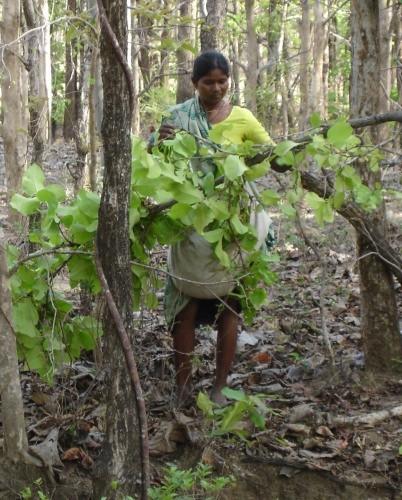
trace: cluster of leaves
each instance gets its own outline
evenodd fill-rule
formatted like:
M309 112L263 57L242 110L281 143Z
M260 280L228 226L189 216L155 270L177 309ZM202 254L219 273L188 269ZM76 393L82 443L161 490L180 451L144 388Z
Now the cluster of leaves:
M135 259L146 265L150 264L151 255L156 243L171 245L184 238L190 231L195 231L212 245L216 257L224 267L230 271L235 279L239 277L236 294L241 302L246 320L251 321L256 311L266 302L267 296L266 290L258 286L262 284L269 286L276 281L276 275L270 268L272 263L278 260L277 255L255 250L257 235L255 227L250 223L253 195L245 187L245 183L266 174L270 163L265 162L252 168L246 166L243 157L252 154L253 144L232 145L216 151L209 140L201 148L193 136L185 132L179 132L174 138L164 141L162 148L154 147L152 155L147 152L147 145L141 140L135 140L133 147L132 190L130 214L132 231L131 235ZM275 192L268 189L259 194L260 201L254 209L261 210L266 206L278 203L281 197ZM149 273L138 267L134 269L136 289L152 289L154 283L149 284ZM153 203L163 204L173 199L175 203L167 211L155 212Z
M231 389L226 387L222 390L222 394L235 402L224 407L221 407L212 402L208 396L202 392L199 393L197 399L197 405L201 410L206 418L210 420L213 424L212 435L217 436L232 434L244 439L250 434L250 421L258 430L264 430L266 423L266 416L271 410L264 401L267 397L264 395L247 395L243 391Z
M292 151L300 145L292 141L284 141L275 148L275 152L281 159L283 163L293 167L294 188L286 193L286 199L288 203L283 203L282 208L285 215L292 217L296 214L295 206L304 199L312 210L319 225L333 222L335 211L339 209L348 201L354 201L363 209L368 212L377 208L383 200L383 191L381 183L371 188L365 184L355 167L356 163L363 160L369 171L376 172L380 169L381 153L371 145L363 145L361 140L354 133L349 123L342 119L336 121L328 130L325 135L313 132L311 142L302 150L295 153ZM306 161L312 161L325 175L331 195L323 198L312 192L305 192L301 186L300 169L304 168ZM320 116L313 114L310 119L311 125L318 130L321 124Z
M269 168L268 160L252 167L246 166L244 158L255 155L254 145L247 142L240 145L229 144L225 137L227 130L212 131L211 140L199 141L186 132L180 132L148 154L146 142L134 138L130 210L130 236L133 261L134 300L136 310L144 305L151 308L159 304L155 292L162 285L152 267L152 253L158 245L171 245L186 237L189 232L195 231L211 244L216 257L237 281L234 293L240 300L246 321L251 322L256 312L267 300L266 287L275 282L276 276L271 267L278 259L277 255L255 249L258 234L250 221L252 211L279 204L285 214L292 217L295 206L304 196L320 224L332 222L334 211L350 198L367 210L373 210L383 198L380 188L371 190L362 181L352 164L357 158L368 158L369 168L375 171L381 158L375 149L362 146L347 122L338 120L328 131L326 137L317 133L303 151L295 152L296 142L285 141L277 145L273 151L279 163L293 166L294 189L282 195L268 188L257 194L249 183L265 175ZM93 258L94 240L98 222L99 195L82 189L74 200L66 202L65 189L55 184L46 185L43 173L37 165L32 165L24 176L21 194L14 195L10 205L25 216L31 216L30 243L39 249L35 258L19 264L20 249L14 246L8 248L9 267L13 270L11 281L14 326L17 336L19 354L29 368L37 371L46 379L50 380L58 364L78 357L82 349L93 349L100 329L93 318L77 315L72 302L53 285L61 271L68 274L71 289L79 287L94 295L100 291ZM308 154L321 169L333 172L333 194L326 200L312 193L304 193L300 185L300 171ZM312 116L312 125L319 127L319 118Z
M161 486L151 487L149 491L149 498L152 500L171 500L176 499L189 500L197 498L203 498L210 500L217 498L224 488L232 486L235 481L234 476L222 476L214 477L212 467L206 464L199 463L194 469L181 469L173 464L168 466L165 470L165 476Z
M100 332L98 324L92 316L80 316L74 309L74 303L54 285L61 272L68 272L71 289L79 287L95 294L101 290L96 274L92 256L94 235L96 231L99 203L99 196L91 192L81 191L70 205L63 205L66 196L63 187L53 184L46 185L42 170L36 165L31 165L24 176L22 186L23 194L14 194L10 205L25 216L33 216L29 238L30 243L39 249L36 257L20 264L20 249L16 246L9 245L7 249L8 265L13 271L10 281L13 305L12 318L17 337L18 356L25 361L27 368L37 371L45 380L51 381L56 367L61 364L78 358L82 350L93 350Z

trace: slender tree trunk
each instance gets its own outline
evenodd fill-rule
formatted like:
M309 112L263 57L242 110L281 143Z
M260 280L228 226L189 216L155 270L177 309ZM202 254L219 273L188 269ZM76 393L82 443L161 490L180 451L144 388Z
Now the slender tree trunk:
M322 118L324 114L324 95L323 82L324 72L323 74L325 49L327 45L327 25L329 24L324 21L322 1L320 0L315 0L314 4L313 45L313 67L311 83L312 83L310 97L311 97L310 108L311 111L319 113Z
M76 123L78 112L77 106L78 94L78 74L77 70L78 66L78 50L74 39L70 40L66 40L65 51L65 98L66 102L64 115L63 130L64 140L70 140L74 139L74 127ZM75 14L77 9L77 0L67 0L67 5L70 12Z
M393 369L395 360L402 359L402 338L399 332L397 310L393 278L383 262L374 255L366 255L371 247L371 240L360 233L357 236L357 249L359 266L361 301L361 323L363 342L366 359L366 365L369 370L385 372ZM352 47L352 65L350 99L351 117L362 117L380 112L379 88L381 75L377 68L381 67L379 44L379 9L377 0L352 0L351 5ZM368 215L371 225L385 236L386 227L385 206L383 205ZM360 174L370 188L381 182L381 172L372 172L365 162L359 165ZM379 134L378 127L371 127L366 133L370 141L375 144L379 142Z
M140 80L139 57L139 48L138 25L138 18L136 15L132 15L131 24L132 28L131 37L131 43L132 47L131 54L131 68L133 80L134 102L134 106L132 114L132 131L133 135L138 135L140 132L140 109L138 96L140 91ZM136 5L136 0L128 0L133 9Z
M129 219L128 215L131 173L131 140L130 136L131 118L128 87L121 66L116 63L116 54L102 27L101 46L102 72L104 95L104 110L102 128L102 134L104 149L104 175L97 238L97 246L103 269L115 302L133 342L132 319L132 285L130 260ZM110 486L113 479L119 482L119 494L135 494L139 490L140 462L139 429L136 407L116 328L108 309L106 308L103 320L104 338L104 357L108 375L106 426L106 440L103 451L100 469L101 476L101 486L98 498L106 494L111 498L115 498ZM103 0L108 19L124 54L127 55L127 31L126 0Z
M28 442L25 427L24 412L20 382L17 356L15 335L11 327L11 301L7 279L7 270L5 253L2 245L0 243L0 339L1 343L0 356L0 386L1 414L6 456L14 462L25 460L28 449ZM1 241L5 240L4 235L0 230Z
M309 90L310 74L309 66L311 41L310 32L310 11L309 0L301 0L302 14L300 25L300 38L301 42L300 49L300 100L299 123L299 130L303 132L307 127L310 108Z
M206 10L203 23L201 25L200 39L202 52L209 50L221 50L224 38L222 34L223 25L226 14L226 0L206 0L205 4Z
M37 0L35 4L32 0L23 0L23 5L27 28L30 30L43 26L41 29L34 31L29 35L28 46L29 84L30 134L33 143L32 162L42 164L42 158L45 147L49 140L51 112L51 72L50 49L50 26L47 24L49 16L47 0Z
M2 53L1 68L2 66L1 84L3 119L2 133L4 142L4 158L6 175L7 195L8 208L11 197L19 190L26 162L27 146L27 134L25 116L26 104L26 98L24 90L24 76L25 69L19 60L20 50L20 45L14 41L18 39L20 32L20 0L3 3L3 15L1 27L2 43L6 47ZM9 208L9 222L13 223L20 219L17 213Z
M176 53L178 74L176 96L176 102L180 103L190 98L194 95L194 88L191 79L191 70L193 62L193 56L190 51L182 48L179 48ZM179 8L180 23L178 27L178 41L181 42L187 41L191 42L192 33L189 24L189 19L191 19L192 7L192 0L185 0L180 1Z
M256 97L258 78L258 46L256 33L255 29L254 12L255 5L253 0L245 0L246 17L247 27L247 58L248 62L247 67L247 86L245 98L246 98L247 107L255 114L257 113L257 95Z

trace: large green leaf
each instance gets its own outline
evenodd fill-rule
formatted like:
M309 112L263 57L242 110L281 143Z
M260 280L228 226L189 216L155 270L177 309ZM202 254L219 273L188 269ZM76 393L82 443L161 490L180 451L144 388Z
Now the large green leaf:
M37 164L33 164L28 167L23 177L22 182L22 187L25 193L32 196L36 194L40 190L44 187L44 183L45 177L41 168Z
M38 331L37 332L36 326L39 320L39 316L36 308L31 299L25 298L13 305L12 314L14 327L16 331L25 335L33 337L37 335Z
M353 129L350 124L343 120L339 121L329 128L327 135L328 141L336 147L340 147L344 146L349 138L353 133Z
M10 203L11 207L13 208L22 214L26 216L31 215L36 212L40 205L40 201L36 197L28 198L17 193L12 196Z
M228 155L223 164L223 167L225 175L230 181L233 181L242 175L247 171L247 168L243 161L238 156L232 155Z

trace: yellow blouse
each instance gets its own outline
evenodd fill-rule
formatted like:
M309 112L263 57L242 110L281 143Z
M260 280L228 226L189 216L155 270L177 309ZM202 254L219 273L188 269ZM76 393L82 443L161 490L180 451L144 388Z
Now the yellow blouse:
M274 143L262 125L255 117L252 112L245 108L237 106L233 106L230 115L219 123L213 124L210 133L211 139L218 143L229 142L235 144L240 144L244 141L249 140L256 144L270 144L274 145Z

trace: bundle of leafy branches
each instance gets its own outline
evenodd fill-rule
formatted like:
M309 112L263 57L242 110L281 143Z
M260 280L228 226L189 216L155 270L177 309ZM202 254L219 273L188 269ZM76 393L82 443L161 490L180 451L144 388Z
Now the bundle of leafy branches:
M195 231L212 245L217 259L231 272L236 282L235 292L242 305L245 320L251 322L256 312L267 300L266 288L277 280L271 265L279 260L277 254L254 250L258 235L250 220L251 197L257 198L259 210L278 204L282 212L291 217L295 214L295 205L305 198L320 224L333 222L334 211L351 198L366 210L371 211L382 201L383 193L380 186L373 190L364 185L353 165L357 158L366 158L371 169L378 169L381 156L375 148L362 145L347 122L340 120L329 129L326 136L317 133L303 150L296 142L285 141L269 149L276 162L291 166L292 188L283 194L267 188L251 195L245 184L265 176L270 168L269 156L259 164L248 167L245 160L262 150L251 143L236 145L225 143L224 129L219 137L203 140L181 131L175 137L164 142L164 148L154 147L151 155L144 141L134 137L130 213L130 234L135 307L156 307L158 303L156 292L161 285L159 277L167 269L156 269L151 262L152 252L158 245L170 245L184 238L189 231ZM8 258L13 304L13 321L17 339L19 356L30 370L37 371L44 379L51 381L55 370L61 363L78 359L82 350L93 350L101 330L94 317L78 315L72 301L54 287L54 280L61 271L67 272L71 289L81 287L96 296L101 290L94 263L94 249L100 199L97 193L81 190L74 199L66 200L66 190L58 185L45 183L45 176L38 165L28 167L22 183L22 194L14 194L11 206L25 216L36 216L41 221L30 228L29 239L39 250L29 255L21 255L18 246L8 245ZM335 181L332 195L325 199L301 189L300 174L308 157L314 161L318 169L331 170ZM213 162L216 172L201 176L190 164L196 160Z

